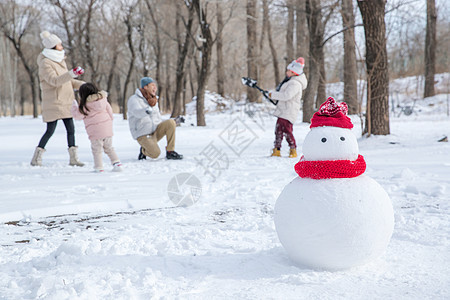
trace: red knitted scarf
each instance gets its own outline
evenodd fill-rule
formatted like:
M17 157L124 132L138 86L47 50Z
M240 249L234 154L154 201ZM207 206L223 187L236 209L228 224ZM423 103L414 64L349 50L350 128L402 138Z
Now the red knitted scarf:
M303 155L300 160L295 166L295 170L298 175L303 178L321 179L340 178L351 178L356 177L364 173L366 168L366 164L363 156L359 154L357 160L353 161L349 160L341 160L311 161L305 161Z

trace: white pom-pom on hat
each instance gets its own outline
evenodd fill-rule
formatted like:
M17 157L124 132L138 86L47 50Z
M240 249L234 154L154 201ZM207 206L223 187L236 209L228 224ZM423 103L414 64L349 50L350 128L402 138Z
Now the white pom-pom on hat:
M44 31L40 33L40 35L41 39L47 38L51 35L48 31Z
M303 66L305 65L305 61L303 57L298 57L300 58L297 58L296 62L297 62Z
M58 44L62 43L62 42L59 37L54 34L51 34L51 33L47 31L44 31L40 33L40 36L42 40L42 42L45 48L49 48L49 49L53 48Z

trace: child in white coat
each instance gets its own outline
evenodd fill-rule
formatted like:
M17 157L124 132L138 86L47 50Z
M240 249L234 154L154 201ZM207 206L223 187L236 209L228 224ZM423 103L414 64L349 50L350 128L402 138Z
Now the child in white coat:
M274 115L278 117L275 129L275 141L271 156L281 156L281 146L283 138L285 136L290 148L289 157L297 157L296 146L296 142L293 133L293 125L297 118L301 104L302 92L307 86L307 80L305 75L303 72L304 60L301 56L298 59L291 62L287 67L286 76L284 80L279 84L275 90L269 91L269 97L274 100L278 100L277 106Z

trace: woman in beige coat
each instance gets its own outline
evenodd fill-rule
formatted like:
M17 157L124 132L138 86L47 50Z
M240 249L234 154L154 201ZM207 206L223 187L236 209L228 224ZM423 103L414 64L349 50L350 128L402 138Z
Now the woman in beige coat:
M81 166L85 165L78 160L77 147L75 144L75 130L71 112L72 103L75 98L74 89L78 89L85 82L74 79L85 72L80 66L69 71L66 66L64 49L59 38L55 35L45 31L40 34L45 49L39 55L37 59L39 70L39 76L42 95L42 115L43 121L47 123L47 128L39 143L38 147L35 150L31 163L32 166L42 166L42 155L45 151L45 147L48 141L53 134L56 128L58 120L63 120L67 133L68 150L70 157L69 165L74 166Z

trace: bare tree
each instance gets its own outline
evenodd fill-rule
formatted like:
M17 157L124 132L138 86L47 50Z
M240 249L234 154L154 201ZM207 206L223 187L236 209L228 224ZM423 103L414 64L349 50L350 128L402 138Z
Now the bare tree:
M80 21L79 23L81 26L79 27L83 43L79 44L83 46L79 49L83 51L83 53L86 58L87 65L90 70L90 80L98 85L99 83L98 73L99 61L98 56L94 58L94 54L96 53L94 45L94 39L91 24L93 20L95 12L94 5L100 1L96 0L89 0L85 13L86 21L82 26ZM81 30L82 28L85 30Z
M325 58L325 54L321 55L321 61L319 61L320 71L319 83L317 89L316 102L318 101L320 102L315 104L316 107L320 105L320 103L324 101L328 98L326 92L326 79ZM322 45L322 51L324 51L324 47ZM325 23L324 26L325 28Z
M4 36L0 36L0 68L3 72L0 72L0 82L2 82L2 89L0 89L0 115L3 110L3 116L7 116L8 112L12 116L16 116L16 93L18 64L18 60L17 56L12 57L11 48L11 44ZM22 108L21 113L23 116L23 103L20 103Z
M272 33L270 17L268 5L268 0L264 0L262 1L263 11L263 27L262 31L266 33L269 46L271 52L273 68L274 70L274 86L278 85L281 79L277 54L272 35ZM263 44L264 40L263 38L260 43Z
M389 122L389 85L388 64L386 44L385 11L386 0L374 0L370 1L358 1L358 5L363 19L366 44L367 91L367 101L366 126L364 130L367 134L386 135L390 133Z
M157 10L155 14L156 9L149 0L146 0L146 4L154 27L154 41L152 45L155 54L156 66L156 70L155 79L159 86L158 95L164 102L168 102L168 94L164 98L165 85L162 81L162 73L163 51L163 44L161 35L160 20L155 16L160 14ZM161 105L161 103L158 104Z
M348 106L349 114L355 114L359 113L359 107L357 97L357 66L356 57L355 36L354 31L355 21L352 0L342 0L342 6L341 11L343 26L345 28L343 41L344 43L344 99Z
M183 99L181 99L183 88L183 83L185 76L185 63L187 56L189 50L191 46L191 39L195 10L193 4L189 4L188 9L188 18L187 23L182 16L180 11L177 13L177 20L183 20L185 31L183 37L181 33L181 29L179 29L179 25L175 27L177 27L178 35L177 33L178 54L176 70L176 77L175 92L173 100L173 108L172 112L171 117L176 117L182 114L184 109ZM177 5L178 10L181 10L181 5Z
M147 77L149 76L149 71L148 62L147 55L148 57L147 40L145 34L147 30L146 31L146 26L145 22L140 22L136 28L139 35L138 51L139 51L141 66L142 64L142 76Z
M67 36L67 49L71 50L70 60L73 66L77 64L81 64L86 68L86 72L85 76L89 76L89 81L93 82L99 85L101 80L102 74L100 70L100 66L102 61L102 53L99 49L104 48L97 45L97 28L103 21L99 10L103 0L75 0L71 1L51 0L46 0L55 6Z
M287 21L286 40L286 64L288 64L291 60L295 59L294 54L294 45L293 41L294 31L294 26L295 24L294 19L295 13L294 0L286 0L286 4L288 15Z
M198 81L197 96L197 126L204 126L206 125L204 113L204 99L206 87L209 77L210 73L210 69L212 49L213 43L214 43L211 32L210 25L207 20L207 12L204 8L200 3L200 0L192 0L192 4L197 12L199 25L200 25L201 36L199 38L201 45L197 46L199 51L201 52L201 63Z
M162 66L164 66L165 72L165 82L168 83L164 85L165 92L164 92L166 96L165 99L163 109L165 111L171 111L171 109L173 101L171 101L171 91L170 84L171 74L170 67L171 69L170 59L171 61L170 55L168 51L164 51L164 61L162 62Z
M305 11L306 7L306 0L296 0L295 10L296 18L296 52L295 57L303 56L307 62L309 55L309 35L308 33L306 13ZM307 69L309 65L305 65L305 72Z
M258 45L257 40L257 0L247 0L247 7L246 5L247 13L247 68L248 76L252 78L257 80L259 79L258 72L258 54L259 56L257 45ZM261 96L259 92L255 89L248 87L247 90L247 95L248 101L253 102L261 102Z
M216 45L217 57L217 91L223 98L225 95L225 89L224 84L225 78L225 74L223 58L223 44L222 31L224 26L222 10L223 9L222 5L219 0L216 7L217 21L217 35L216 37L217 41Z
M322 13L320 4L320 0L307 0L306 5L306 10L308 18L308 23L310 42L309 72L308 85L306 89L303 104L303 122L309 122L314 112L315 97L319 83L321 74L320 64L324 61L323 41L324 31L324 25L322 19Z
M120 18L120 12L116 12L114 16L113 15L113 20L108 20L105 18L106 25L107 23L107 28L112 28L117 33L110 37L110 40L112 47L111 51L107 51L105 59L109 62L109 68L107 72L106 90L111 93L114 81L114 77L118 77L120 82L120 75L117 69L118 62L121 51L123 47L121 42L123 39L123 35L118 33L122 30L123 23L115 21ZM120 84L117 86L119 89L118 93L117 91L115 99L120 107L119 99L120 97ZM108 101L112 101L111 97L108 97Z
M427 0L427 21L426 30L425 53L425 78L424 97L429 97L435 95L434 84L435 66L436 60L436 31L437 15L436 11L435 0Z
M129 84L134 67L134 63L136 59L136 55L134 47L134 43L133 34L134 28L133 19L134 9L136 5L140 0L138 0L135 5L131 5L127 7L127 13L124 21L126 25L127 29L127 41L130 52L130 60L129 65L124 84L123 92L121 102L123 118L127 120L127 107L126 103L128 95L127 94L128 84Z
M36 88L36 77L37 66L35 62L34 62L37 55L36 53L27 53L30 47L24 41L25 37L30 33L32 29L37 27L38 22L41 12L30 5L21 5L12 0L8 0L0 4L0 27L3 34L6 38L13 46L25 70L28 75L31 91L33 107L33 117L38 118L38 108Z
M309 122L314 112L316 93L317 91L317 99L323 102L326 98L326 81L324 53L324 45L329 39L324 39L324 34L325 28L339 2L335 1L323 8L320 0L306 0L306 10L309 32L309 70L308 85L306 89L303 104L303 122ZM324 17L323 17L325 10L328 10Z
M204 103L206 87L211 73L210 66L211 68L212 48L217 40L217 32L215 37L213 37L211 29L212 20L208 20L208 2L204 3L199 0L194 0L190 1L185 1L186 6L193 5L197 14L200 33L197 37L193 38L194 43L196 50L199 52L201 61L199 65L194 59L198 74L196 98L197 97L196 105L197 115L197 126L206 126L204 111ZM229 15L224 23L224 26L231 19L233 12L234 2L233 0ZM223 29L222 27L218 33L220 33Z

